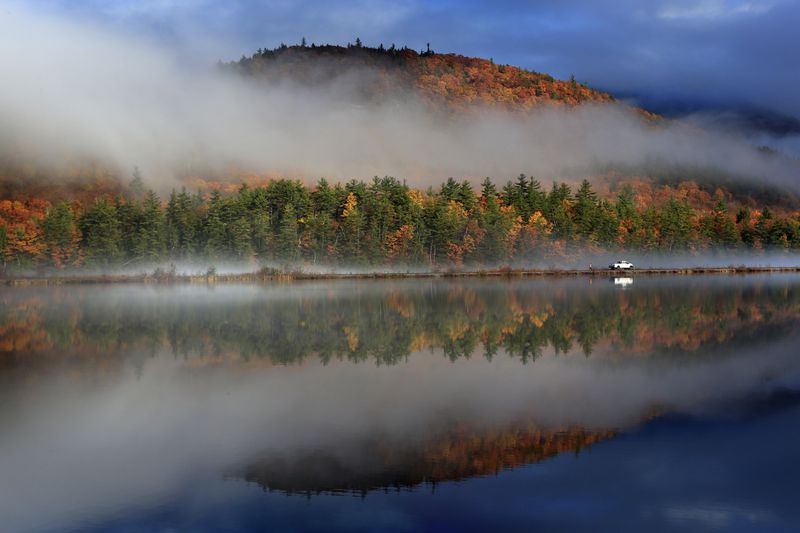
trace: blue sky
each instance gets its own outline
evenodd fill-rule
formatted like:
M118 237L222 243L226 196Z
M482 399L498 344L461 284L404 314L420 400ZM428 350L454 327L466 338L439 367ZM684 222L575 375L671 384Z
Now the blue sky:
M800 2L793 0L578 0L503 1L453 0L424 1L350 0L341 1L281 0L28 0L25 8L62 14L163 41L202 60L233 59L258 48L297 42L304 36L311 42L345 43L359 37L368 45L396 43L422 49L428 41L436 51L494 58L496 62L513 64L565 77L574 73L577 79L619 94L637 94L652 98L679 99L717 103L750 104L800 117L800 66L797 30L800 19Z

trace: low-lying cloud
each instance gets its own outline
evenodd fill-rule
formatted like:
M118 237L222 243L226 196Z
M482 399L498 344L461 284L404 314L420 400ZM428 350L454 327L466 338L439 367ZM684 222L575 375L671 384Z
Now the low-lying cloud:
M206 65L198 65L164 46L136 37L112 34L103 28L61 18L47 18L16 7L0 18L0 122L0 155L61 165L79 158L96 158L126 173L138 165L153 186L164 188L181 175L236 170L309 179L367 179L374 175L394 175L417 187L437 183L446 177L507 179L523 171L545 180L585 175L612 167L712 168L724 176L754 179L797 189L798 162L783 156L760 153L734 132L708 132L675 123L654 127L624 106L612 105L541 109L526 117L486 109L444 119L412 97L364 105L355 96L363 73L352 73L324 86L303 88L289 84L270 86Z

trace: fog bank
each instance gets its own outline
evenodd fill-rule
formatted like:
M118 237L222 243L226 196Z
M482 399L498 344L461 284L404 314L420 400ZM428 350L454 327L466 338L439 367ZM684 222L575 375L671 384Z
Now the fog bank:
M414 96L367 105L356 95L366 73L349 73L330 83L310 89L287 85L269 87L207 65L199 66L173 50L133 36L114 34L103 28L71 20L35 15L18 4L0 17L0 68L4 74L0 90L0 159L9 157L40 161L59 166L79 158L98 158L126 174L137 164L151 185L161 189L173 185L177 176L207 172L232 173L231 169L314 180L322 176L336 180L391 175L406 179L413 187L437 184L448 176L479 179L487 175L501 181L524 171L545 180L588 173L614 165L717 169L721 174L759 180L797 189L798 163L784 156L759 153L738 133L703 131L676 123L654 127L622 105L584 106L574 109L544 108L525 118L497 111L481 110L446 119L432 116Z

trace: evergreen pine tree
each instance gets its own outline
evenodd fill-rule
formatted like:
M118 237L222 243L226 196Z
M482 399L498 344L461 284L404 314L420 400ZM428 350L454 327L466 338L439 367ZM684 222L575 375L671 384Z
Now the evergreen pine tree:
M111 266L121 257L120 242L120 233L115 206L104 198L100 198L83 213L78 224L82 236L81 244L85 254L87 264L95 266Z
M161 207L160 200L153 190L148 190L143 203L141 221L138 231L137 245L135 251L136 256L139 260L149 262L158 262L164 258L166 251L166 230L165 217Z
M77 251L76 247L78 239L74 216L71 207L65 202L61 202L48 212L42 223L43 236L47 247L47 255L52 263L59 268L77 260Z
M585 238L590 239L596 228L598 220L598 204L597 195L593 190L589 181L584 178L575 196L574 213L574 217L578 234Z
M298 240L298 223L295 209L292 204L288 204L284 210L276 242L278 257L288 261L295 261L297 258L299 241Z

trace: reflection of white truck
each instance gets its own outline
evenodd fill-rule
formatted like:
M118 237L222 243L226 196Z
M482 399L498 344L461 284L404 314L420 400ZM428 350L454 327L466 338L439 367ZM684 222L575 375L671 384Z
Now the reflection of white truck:
M609 265L610 270L634 270L634 265L627 261L619 260Z
M635 279L631 277L614 277L613 280L614 285L624 289L632 285Z

